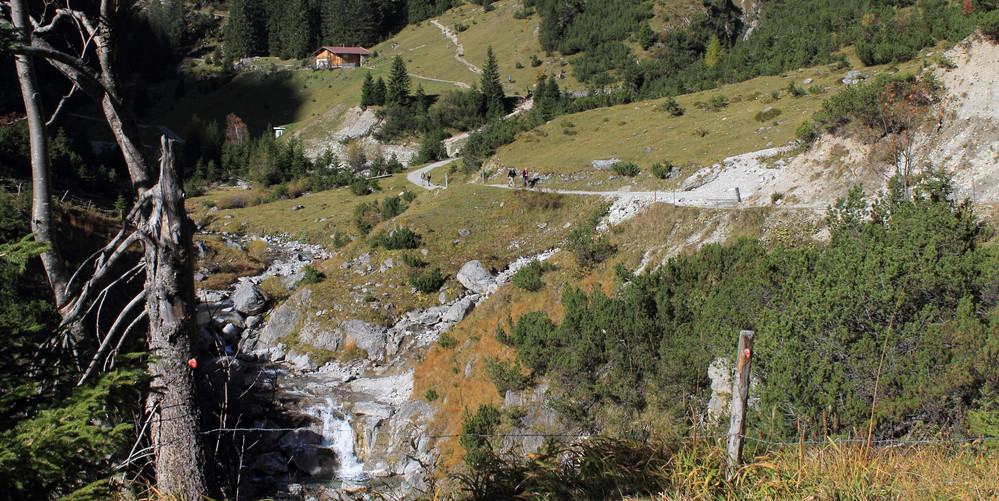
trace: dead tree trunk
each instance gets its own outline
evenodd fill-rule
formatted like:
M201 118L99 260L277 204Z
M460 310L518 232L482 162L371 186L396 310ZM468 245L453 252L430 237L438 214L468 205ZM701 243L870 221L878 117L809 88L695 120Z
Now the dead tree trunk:
M146 286L146 311L149 323L149 346L154 358L149 367L157 391L150 395L147 405L151 418L152 441L156 451L155 468L158 487L182 499L198 499L206 488L202 470L203 456L198 434L198 412L194 392L195 365L188 362L195 359L191 333L195 330L195 301L193 291L193 274L189 259L192 235L183 204L183 196L170 142L163 137L159 182L153 189L150 213L140 228L145 244Z
M741 456L744 442L745 422L749 392L750 374L750 362L752 354L754 331L744 330L740 332L738 347L736 371L733 383L731 405L731 417L727 443L728 460L726 477L730 480L735 477L741 462Z
M202 450L199 442L197 409L194 396L193 369L186 364L193 356L193 277L188 263L191 235L183 205L183 197L170 146L164 142L158 186L151 190L153 171L142 153L141 140L130 110L122 103L113 66L115 45L114 20L120 4L115 0L99 0L74 9L66 3L30 12L26 0L0 0L0 16L10 15L9 24L16 27L19 35L9 51L17 56L18 74L29 118L36 203L33 223L42 240L55 244L55 229L51 222L51 180L48 174L48 148L40 98L34 81L31 58L40 58L55 67L76 87L88 94L101 108L123 154L138 201L129 219L136 227L125 227L108 245L86 261L76 275L69 276L68 270L58 271L64 260L54 244L45 264L65 327L81 320L104 287L114 286L113 271L131 245L140 240L144 248L146 281L144 316L149 319L149 347L156 358L149 366L157 389L147 403L150 415L158 492L182 499L198 499L205 491ZM56 47L47 42L46 37L57 37L58 27L78 30L80 43L76 48ZM115 330L113 325L101 346L108 345ZM115 325L128 325L120 316Z

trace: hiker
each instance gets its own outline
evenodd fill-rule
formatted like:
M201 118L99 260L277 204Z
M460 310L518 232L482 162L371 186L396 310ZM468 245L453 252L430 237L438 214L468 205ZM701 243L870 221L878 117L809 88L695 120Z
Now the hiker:
M433 186L432 183L431 178L431 174L427 173L426 177L427 185L429 186Z
M421 172L421 185L426 185L426 174L425 172Z
M512 187L516 186L514 181L517 175L515 170L511 168L508 172L508 187Z
M522 172L521 174L523 179L524 184L524 188L528 188L528 171L525 167Z

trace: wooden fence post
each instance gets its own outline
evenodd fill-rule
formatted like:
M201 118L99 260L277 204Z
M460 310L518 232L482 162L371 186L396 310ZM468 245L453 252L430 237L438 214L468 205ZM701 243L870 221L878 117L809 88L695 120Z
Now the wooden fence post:
M733 382L731 405L731 418L727 441L727 447L728 457L726 478L730 480L735 477L741 462L741 455L744 441L745 421L749 391L750 375L750 364L752 353L754 332L749 330L741 330L739 337L736 371Z

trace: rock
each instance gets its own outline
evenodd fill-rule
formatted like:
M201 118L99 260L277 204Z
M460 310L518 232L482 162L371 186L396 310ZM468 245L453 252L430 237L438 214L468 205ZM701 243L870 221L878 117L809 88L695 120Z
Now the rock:
M314 320L309 319L305 321L298 334L299 341L320 349L335 351L341 346L343 340L343 336L341 332L336 330L323 329L321 325Z
M218 328L223 329L228 325L234 325L238 328L241 329L245 328L245 323L242 315L234 311L220 311L215 313L212 319L215 324Z
M466 237L470 235L470 230L466 229L460 229L459 228L458 233L461 237Z
M594 160L591 162L591 166L596 169L607 169L611 168L614 164L622 162L620 158L612 158L611 159L599 160Z
M464 298L453 304L444 314L442 318L443 321L455 323L460 322L472 309L474 305L468 298Z
M274 310L269 321L262 331L259 337L259 341L267 345L273 345L280 339L291 333L298 325L300 318L300 314L298 309L288 304L284 304Z
M811 78L807 78L802 81L803 85L807 85L812 83L813 79Z
M387 330L379 326L358 320L350 320L342 324L341 327L345 332L344 337L346 343L354 342L358 348L365 350L367 352L369 360L378 360L384 356L387 339Z
M711 169L706 168L700 170L683 181L681 185L681 191L689 191L705 185L714 180L718 177L718 173L711 170Z
M447 302L447 293L444 291L440 292L440 293L438 297L438 301L442 304L443 304Z
M245 324L246 328L251 329L255 329L261 325L263 321L262 316L258 315L250 315L245 320Z
M266 298L256 285L248 280L245 280L240 282L232 296L232 301L236 310L246 315L255 315L265 310L267 301Z
M291 362L295 367L296 369L303 370L314 370L318 368L318 367L308 354L300 354L294 358Z
M235 325L231 323L227 323L222 329L222 333L224 338L228 343L232 343L239 339L241 333L241 329Z
M262 475L273 475L277 473L287 473L289 469L281 457L280 453L275 451L259 455L251 468Z
M318 476L322 471L322 469L316 448L312 446L297 448L291 456L291 460L295 467L311 476Z
M723 413L727 411L732 392L731 379L731 364L729 358L717 358L708 367L708 376L711 382L712 393L708 405L708 415L710 420L717 420Z
M476 260L472 260L463 265L456 275L456 277L463 286L476 293L483 294L487 293L493 284L494 280L492 276L484 267L480 261Z
M404 469L403 475L406 483L414 490L420 492L428 492L428 487L425 477L426 475L426 470L419 462L411 460Z
M292 211L296 211L304 209L304 205L296 205L292 207Z
M389 270L395 266L395 261L391 258L387 258L382 264L379 269L379 272L383 273Z

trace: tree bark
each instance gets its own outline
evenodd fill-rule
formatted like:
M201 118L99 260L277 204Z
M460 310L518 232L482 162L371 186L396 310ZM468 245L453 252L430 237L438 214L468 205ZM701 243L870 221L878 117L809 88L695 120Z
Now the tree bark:
M149 346L154 358L149 367L157 391L150 395L147 407L152 416L151 427L153 444L157 452L155 461L156 481L158 488L182 499L198 499L207 489L202 471L203 455L198 433L198 411L194 393L196 368L188 364L195 359L191 333L196 329L193 287L193 268L188 264L193 235L184 210L182 189L179 183L171 145L164 137L159 184L154 189L151 212L141 228L147 241L145 248L146 272L146 310L150 324Z

